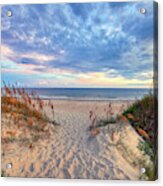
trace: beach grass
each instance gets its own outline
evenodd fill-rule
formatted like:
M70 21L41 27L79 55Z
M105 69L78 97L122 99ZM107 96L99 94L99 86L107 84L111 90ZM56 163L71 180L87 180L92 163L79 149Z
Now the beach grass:
M141 175L140 179L155 180L157 176L157 122L156 117L157 99L151 94L144 96L141 100L137 100L126 108L125 109L123 104L120 109L120 112L116 114L116 113L113 112L112 104L110 102L108 105L104 110L104 117L101 119L98 118L95 111L91 110L89 114L90 121L90 125L89 127L91 136L95 136L94 137L100 133L100 129L101 127L105 127L111 125L117 125L122 126L118 128L121 130L121 134L124 132L120 129L122 129L125 123L129 123L135 130L142 140L140 140L137 147L145 156L147 155L150 159L152 163L153 164L149 164L145 161L140 160L139 164L143 167L144 167L146 171ZM114 136L114 131L113 134Z
M135 129L139 135L143 138L143 139L144 140L139 142L138 147L144 154L144 155L148 155L153 163L153 166L148 166L141 164L146 168L146 172L143 174L147 176L149 180L153 180L156 179L157 175L157 103L158 105L157 99L154 95L150 94L145 96L140 100L138 100L129 107L123 112L123 115L128 119L131 124Z
M4 88L2 91L1 101L2 117L3 132L2 133L2 142L7 143L12 143L16 141L23 141L21 137L23 133L27 141L32 142L30 143L35 142L39 140L43 135L48 136L49 136L48 132L49 126L50 123L55 125L54 116L54 107L52 103L50 101L46 106L45 104L39 97L36 93L33 92L29 93L23 88L18 87L15 85L9 86L11 85L6 85L6 83L4 83ZM52 113L53 118L49 118L45 112L43 108L47 106L50 107L50 110ZM30 147L33 145L29 145Z
M140 135L141 135L144 140L149 143L149 146L154 149L155 149L155 144L157 133L156 134L157 125L155 115L155 108L157 103L156 100L153 95L146 95L143 99L139 100L138 100L123 112L123 115L128 119L131 124L139 134ZM152 159L152 154L151 157Z

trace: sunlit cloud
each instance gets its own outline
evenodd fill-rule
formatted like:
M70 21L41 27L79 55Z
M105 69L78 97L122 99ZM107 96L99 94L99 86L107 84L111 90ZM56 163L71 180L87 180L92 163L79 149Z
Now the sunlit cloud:
M150 88L152 84L152 80L150 79L146 80L132 79L128 79L122 76L113 77L109 77L104 73L89 73L91 74L81 75L81 78L79 78L79 82L82 84L87 84L97 86L95 85L102 87L111 87L109 86L116 87L130 87L144 87L144 84L146 88Z
M31 59L37 61L41 63L43 62L52 61L53 59L53 61L57 59L57 57L51 56L46 55L38 53L29 53L21 55L22 58L26 58Z
M48 55L47 55L40 53L33 52L29 53L22 53L20 54L15 51L14 51L9 47L2 45L1 48L2 56L9 58L15 58L15 60L22 58L22 59L25 58L30 60L30 59L40 63L51 61L55 61L57 58L57 57L50 55L52 56Z

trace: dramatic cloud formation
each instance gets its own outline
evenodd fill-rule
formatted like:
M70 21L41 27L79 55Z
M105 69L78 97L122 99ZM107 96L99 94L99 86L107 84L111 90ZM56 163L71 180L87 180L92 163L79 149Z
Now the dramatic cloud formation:
M124 3L97 3L67 4L31 5L7 5L2 7L2 44L1 48L2 54L2 80L13 82L19 81L23 84L27 84L33 87L47 86L48 87L149 87L152 85L153 71L153 3L134 2ZM7 17L5 13L10 9L13 13L12 17ZM139 11L142 7L146 8L147 13L143 15Z

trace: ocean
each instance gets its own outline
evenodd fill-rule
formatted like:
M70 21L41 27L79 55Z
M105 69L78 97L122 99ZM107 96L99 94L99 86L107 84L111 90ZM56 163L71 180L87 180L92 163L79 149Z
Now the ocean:
M28 88L27 91L30 92L34 91L36 93L41 97L39 98L48 99L67 100L99 100L103 101L108 100L133 100L140 99L145 95L149 94L150 90L148 89L143 89L131 88L133 89L125 88Z

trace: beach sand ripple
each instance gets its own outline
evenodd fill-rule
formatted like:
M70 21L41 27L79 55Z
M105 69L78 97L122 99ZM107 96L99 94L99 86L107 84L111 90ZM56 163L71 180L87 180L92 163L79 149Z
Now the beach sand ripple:
M108 104L108 102L102 102L94 101L90 102L84 101L63 101L54 101L55 113L55 119L60 125L55 127L55 132L53 132L49 139L41 140L31 149L24 146L20 147L16 142L3 147L4 153L5 154L2 158L2 168L8 176L31 177L43 177L60 178L103 179L128 179L137 180L140 176L140 166L132 164L136 158L143 158L143 156L137 147L139 137L133 128L129 124L124 126L123 136L121 134L121 143L117 143L116 138L114 143L111 139L111 128L107 127L101 128L100 134L92 138L88 129L90 123L89 118L89 111L98 106L97 113L101 118L104 114L103 110ZM113 102L113 108L115 113L118 112L122 102L115 101L117 102ZM12 169L6 169L6 163L12 163ZM112 127L113 129L119 125L117 124ZM124 102L123 104L127 105L128 103ZM50 113L47 109L46 113Z

